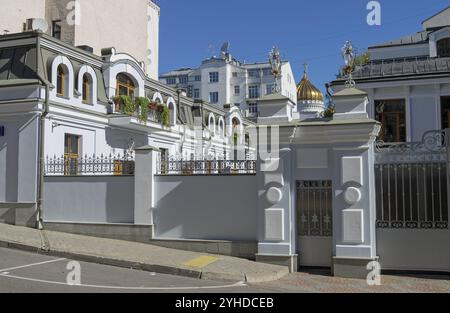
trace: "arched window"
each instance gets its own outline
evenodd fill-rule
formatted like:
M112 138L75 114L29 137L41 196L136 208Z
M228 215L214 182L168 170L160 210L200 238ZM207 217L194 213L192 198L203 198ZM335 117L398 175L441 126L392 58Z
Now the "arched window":
M450 38L446 38L437 42L437 51L438 57L450 57Z
M85 73L83 76L82 89L82 99L83 103L87 104L91 104L93 99L92 100L93 92L92 87L93 89L92 79L89 74Z
M119 96L123 95L124 96L128 96L132 98L134 97L135 93L135 85L133 81L132 81L130 77L124 74L118 74L117 78L116 95Z
M56 85L57 95L62 97L66 95L66 72L63 66L64 65L59 65L57 69L57 78Z

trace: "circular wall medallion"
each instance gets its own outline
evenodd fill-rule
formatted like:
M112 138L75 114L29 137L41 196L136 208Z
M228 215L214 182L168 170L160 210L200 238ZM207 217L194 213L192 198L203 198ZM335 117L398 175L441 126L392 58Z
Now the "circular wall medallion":
M347 204L351 205L355 204L361 200L361 193L359 189L354 187L348 187L344 194L344 198L347 203Z
M279 188L273 187L271 187L267 192L266 196L268 201L272 204L275 204L281 201L282 197L282 192Z

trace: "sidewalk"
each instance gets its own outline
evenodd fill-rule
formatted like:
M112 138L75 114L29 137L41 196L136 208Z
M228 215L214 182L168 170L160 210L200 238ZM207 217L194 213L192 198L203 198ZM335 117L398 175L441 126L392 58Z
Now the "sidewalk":
M253 262L248 260L231 257L198 253L171 249L145 244L77 235L48 231L40 231L36 229L0 224L0 246L25 250L83 261L112 265L120 267L139 269L154 272L213 280L227 280L252 283L278 280L289 273L288 268L284 267Z

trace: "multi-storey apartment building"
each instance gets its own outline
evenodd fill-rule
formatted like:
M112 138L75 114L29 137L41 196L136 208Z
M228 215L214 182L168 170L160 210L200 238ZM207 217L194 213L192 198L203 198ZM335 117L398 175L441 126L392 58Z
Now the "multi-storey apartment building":
M248 64L237 60L227 53L223 53L223 57L212 57L204 60L198 68L184 68L177 70L171 71L160 76L160 81L174 87L185 89L189 97L203 100L220 107L227 105L235 106L246 112L246 117L254 117L258 115L258 99L275 92L276 81L272 73L271 65L267 62ZM297 100L296 83L290 63L286 61L282 63L281 72L281 77L278 81L279 87L279 92L284 96L288 98L295 104Z
M26 30L34 30L37 26L46 33L72 46L79 46L101 57L101 49L108 47L114 47L120 52L126 52L134 58L145 65L145 72L150 78L158 79L159 47L159 27L160 9L154 0L117 0L113 1L105 0L90 1L86 0L19 0L15 1L2 1L0 13L0 33L17 33ZM119 20L127 22L115 22ZM33 20L38 22L33 24Z

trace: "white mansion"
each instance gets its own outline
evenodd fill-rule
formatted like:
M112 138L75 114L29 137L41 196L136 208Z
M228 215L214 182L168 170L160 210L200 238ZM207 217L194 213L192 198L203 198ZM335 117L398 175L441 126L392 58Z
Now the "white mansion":
M370 62L357 68L353 75L359 89L366 91L369 95L370 103L368 107L369 116L381 122L383 126L380 138L387 142L397 142L420 141L425 131L450 128L450 7L424 21L419 32L395 40L369 47ZM345 78L341 76L332 83L334 91L343 90Z

